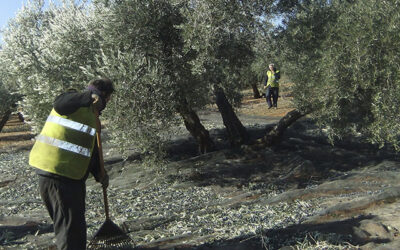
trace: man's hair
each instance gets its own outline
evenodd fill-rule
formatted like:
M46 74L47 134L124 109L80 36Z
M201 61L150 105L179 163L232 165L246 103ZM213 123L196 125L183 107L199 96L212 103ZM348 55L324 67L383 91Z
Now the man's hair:
M270 63L269 66L274 66L274 63Z
M111 80L107 78L102 78L100 79L96 79L91 81L90 84L91 85L95 86L98 90L106 93L106 96L108 96L112 94L115 90L113 86L113 84Z

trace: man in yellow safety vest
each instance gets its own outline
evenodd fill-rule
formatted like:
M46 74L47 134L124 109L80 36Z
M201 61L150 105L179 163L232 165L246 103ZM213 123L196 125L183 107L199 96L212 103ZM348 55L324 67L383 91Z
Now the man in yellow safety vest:
M269 65L269 70L267 71L267 75L264 84L264 90L266 91L265 96L266 94L266 100L268 105L268 109L271 109L273 106L276 110L277 106L278 99L279 93L279 87L280 71L275 68L273 63L272 63L270 64ZM271 100L271 96L272 98L272 103Z
M71 89L57 97L53 103L53 107L40 134L36 137L36 141L30 153L29 164L35 168L39 178L39 188L41 197L53 222L57 248L75 250L86 249L86 240L85 201L86 189L85 182L90 172L103 187L108 187L109 176L100 167L99 151L96 142L97 116L106 106L114 90L112 81L106 78L93 80L84 93Z

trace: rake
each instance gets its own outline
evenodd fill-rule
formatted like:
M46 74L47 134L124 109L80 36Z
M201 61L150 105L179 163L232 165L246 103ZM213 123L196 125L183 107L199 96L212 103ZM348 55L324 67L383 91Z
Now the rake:
M107 193L106 187L103 187L103 195L105 208L106 220L95 234L89 243L87 249L133 249L133 242L127 234L113 222L111 220L109 216L109 211ZM100 170L105 173L101 139L100 135L101 123L97 115L97 130L96 135L99 154Z

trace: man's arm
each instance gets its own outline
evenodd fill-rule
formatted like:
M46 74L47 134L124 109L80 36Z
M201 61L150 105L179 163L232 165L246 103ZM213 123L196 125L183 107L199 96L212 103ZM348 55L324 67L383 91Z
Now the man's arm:
M89 91L84 92L80 93L75 90L70 90L58 96L57 96L53 104L55 111L61 115L66 115L74 113L75 111L81 107L88 107L92 104L93 100L91 96L91 92Z
M279 80L280 78L280 71L278 71L275 75L276 80Z
M96 143L94 147L90 163L89 168L90 173L94 176L94 177L98 182L100 170L99 157L97 143Z
M267 86L268 78L268 74L267 74L264 82L264 86Z
M92 156L89 167L89 172L92 174L96 181L101 183L105 186L107 187L108 185L108 176L106 172L106 176L101 176L100 161L99 157L99 153L97 144L97 140L95 143L95 146L93 150Z

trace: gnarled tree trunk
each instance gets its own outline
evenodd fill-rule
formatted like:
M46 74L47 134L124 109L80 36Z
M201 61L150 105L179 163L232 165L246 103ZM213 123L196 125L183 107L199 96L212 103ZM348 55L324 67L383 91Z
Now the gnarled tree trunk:
M256 83L255 83L251 84L251 85L253 92L253 97L256 99L261 98L261 96L258 88Z
M190 133L196 140L198 142L199 148L199 153L203 154L214 150L214 143L210 137L209 133L204 127L201 123L199 118L196 112L190 108L186 100L184 100L178 110L179 114L180 114L184 121L185 126Z
M1 120L0 123L0 131L1 133L2 129L9 119L11 114L11 110L7 110L3 115Z
M242 124L236 115L223 90L223 89L218 86L214 86L214 91L216 98L216 103L220 112L225 126L227 130L228 136L232 146L236 146L241 145L247 142L249 138L246 128Z
M296 121L307 114L309 113L303 113L296 109L289 112L282 118L280 120L272 129L272 130L268 131L266 135L263 138L263 142L265 146L271 146L275 145L279 143L283 134L286 129Z

